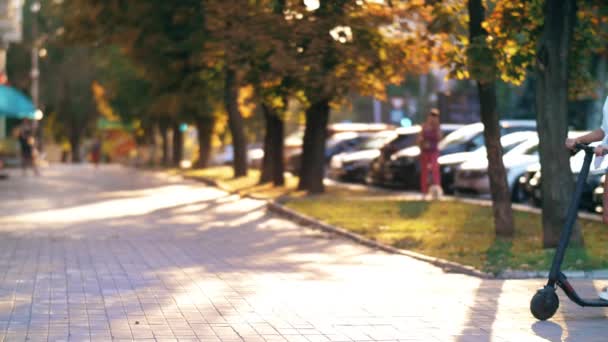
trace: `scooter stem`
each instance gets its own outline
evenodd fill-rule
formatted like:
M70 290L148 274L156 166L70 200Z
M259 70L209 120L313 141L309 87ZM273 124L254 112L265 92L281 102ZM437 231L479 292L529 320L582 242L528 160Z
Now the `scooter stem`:
M586 145L576 147L585 150L585 156L582 168L578 176L573 200L570 204L567 213L566 220L554 258L549 276L548 286L554 287L556 282L559 280L559 274L566 250L571 237L574 225L578 215L580 200L585 182L588 176L591 163L593 156L593 148Z

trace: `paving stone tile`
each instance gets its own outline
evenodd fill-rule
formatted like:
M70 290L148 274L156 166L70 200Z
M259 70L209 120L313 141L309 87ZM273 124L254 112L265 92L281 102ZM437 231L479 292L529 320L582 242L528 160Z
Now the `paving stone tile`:
M608 334L605 309L578 308L560 293L560 310L549 322L538 322L531 317L528 307L531 296L544 284L542 280L491 280L447 273L436 267L404 256L386 254L337 238L327 239L310 230L266 212L263 201L242 199L196 183L113 165L94 170L86 165L75 166L57 165L44 170L43 176L36 178L15 177L0 183L0 280L0 341L46 340L53 341L97 340L188 341L295 341L299 342L410 341L539 341L567 339L573 341L605 341ZM593 297L606 282L585 279L580 271L571 282L583 296ZM69 186L69 192L58 185Z

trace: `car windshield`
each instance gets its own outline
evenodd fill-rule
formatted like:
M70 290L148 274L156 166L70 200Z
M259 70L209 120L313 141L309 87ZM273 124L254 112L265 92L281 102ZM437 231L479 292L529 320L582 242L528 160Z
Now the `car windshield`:
M414 145L416 141L416 139L418 135L417 133L412 133L408 134L402 134L398 135L395 139L391 140L389 144L392 149L397 150L398 150Z
M380 133L368 138L361 142L357 149L363 150L372 149L381 149L387 143L395 138L397 136L393 131L388 133Z
M450 145L463 144L467 143L471 137L479 132L484 128L481 124L479 127L481 130L476 125L473 127L469 127L457 130L451 133L444 138L439 144L439 149L443 149Z
M329 139L328 139L326 144L327 148L331 148L336 146L341 143L344 142L355 139L359 136L357 133L351 132L346 132L344 133L338 133L334 135Z
M503 154L506 154L525 141L525 139L520 139L522 140L514 140L506 141L506 143L503 139L502 151L503 149ZM481 153L485 154L486 150L485 146L482 146L472 152L477 153Z

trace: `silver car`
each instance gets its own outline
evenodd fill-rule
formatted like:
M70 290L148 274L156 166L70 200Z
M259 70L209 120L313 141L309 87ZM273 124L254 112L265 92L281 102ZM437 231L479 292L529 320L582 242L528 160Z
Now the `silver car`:
M512 194L518 194L516 187L519 186L519 178L526 173L529 167L539 162L539 142L537 134L535 134L524 142L513 147L503 155L503 162L505 169L509 188ZM484 153L462 164L456 172L455 179L455 188L457 192L472 192L480 194L490 194L490 185L488 173L488 163L487 156L484 149ZM576 137L586 133L584 132L570 132L569 137ZM512 198L516 202L520 200L517 198Z

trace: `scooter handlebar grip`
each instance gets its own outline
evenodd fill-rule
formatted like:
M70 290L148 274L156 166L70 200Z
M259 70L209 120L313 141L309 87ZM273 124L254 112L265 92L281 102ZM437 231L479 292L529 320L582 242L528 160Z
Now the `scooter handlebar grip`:
M579 150L583 150L588 153L592 153L594 152L594 148L588 145L589 144L577 143L575 146L576 149Z

